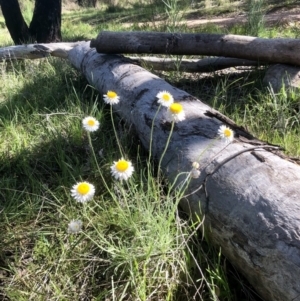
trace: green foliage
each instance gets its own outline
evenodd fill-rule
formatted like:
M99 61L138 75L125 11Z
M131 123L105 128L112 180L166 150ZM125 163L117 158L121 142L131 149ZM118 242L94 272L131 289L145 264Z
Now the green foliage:
M34 7L34 1L26 0L23 1L19 1L21 10L26 23L29 27L32 18Z
M123 300L128 294L139 300L146 300L151 295L156 298L173 301L178 286L189 273L185 260L186 252L184 241L190 231L185 222L177 217L177 206L181 195L171 192L166 193L166 186L152 175L150 164L146 170L138 158L134 163L137 171L136 182L129 182L128 186L104 180L110 178L108 166L119 154L113 133L109 134L111 130L111 120L104 107L98 104L98 96L91 87L85 85L77 72L58 60L53 59L35 64L27 61L6 71L6 87L2 86L1 117L1 139L7 143L1 145L1 193L3 197L1 227L7 230L2 233L1 246L2 265L9 272L3 280L5 289L3 293L11 299L55 300L99 296ZM70 198L70 190L73 184L83 177L96 184L98 194L94 201L82 206ZM81 126L81 119L87 115L94 115L101 123L101 132L89 141ZM84 232L77 236L67 236L67 225L70 220L79 218L84 222ZM104 147L105 158L97 157L100 169L95 168L89 142L96 151ZM129 134L119 138L125 150L131 148ZM4 254L12 254L14 260Z
M245 34L251 36L259 36L260 32L264 29L264 0L248 0L248 16Z

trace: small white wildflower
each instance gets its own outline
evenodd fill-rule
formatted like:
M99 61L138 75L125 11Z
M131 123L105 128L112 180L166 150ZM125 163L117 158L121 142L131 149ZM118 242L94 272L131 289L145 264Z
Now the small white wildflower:
M134 169L131 162L122 158L116 162L115 160L114 163L111 167L111 172L114 178L118 180L127 180L132 176Z
M192 163L192 167L195 169L197 169L201 166L200 165L199 163L195 161L195 162Z
M223 139L228 143L232 142L234 138L234 132L228 127L224 125L220 126L220 127L218 131L219 136Z
M68 233L75 234L80 232L82 228L82 221L80 220L71 220L71 221L68 225Z
M87 182L79 182L73 186L71 190L71 194L74 199L79 202L84 203L90 200L94 197L95 191L95 186Z
M193 178L198 178L200 175L200 171L198 170L200 166L200 164L199 163L195 161L195 162L192 163L192 169L190 173L190 176Z
M199 178L200 174L200 171L197 169L193 168L190 173L190 176L193 178Z
M173 97L169 92L165 91L162 91L158 93L156 97L158 98L158 103L162 105L162 106L169 107L174 101Z
M169 122L179 122L185 120L185 113L183 109L183 106L179 103L172 103L168 108L168 114L167 118Z
M103 98L104 102L111 105L118 104L120 100L119 97L116 92L112 91L109 90L106 94L103 95Z
M89 117L85 117L82 121L82 124L84 129L89 132L93 132L98 130L100 124L98 120L97 120L93 117L87 116Z

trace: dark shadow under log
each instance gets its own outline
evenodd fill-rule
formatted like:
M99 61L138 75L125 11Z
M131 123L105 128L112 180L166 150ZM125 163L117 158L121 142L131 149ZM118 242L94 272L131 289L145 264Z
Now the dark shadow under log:
M193 215L205 215L205 224L213 244L220 246L224 255L241 271L264 299L270 301L300 301L300 167L286 158L274 147L254 138L241 127L236 126L232 121L186 92L176 88L122 56L100 54L89 47L89 43L83 43L69 51L69 60L77 69L81 70L91 84L103 94L112 89L119 94L121 101L114 108L115 112L134 127L145 148L149 149L149 143L152 121L159 107L156 96L159 91L166 90L173 94L175 101L182 103L187 119L175 125L169 147L162 161L162 171L172 183L180 172L181 174L177 180L178 185L184 182L190 171L194 161L199 161L201 174L199 178L191 180L188 189L189 195L180 203L186 211ZM163 107L157 115L154 124L152 152L157 160L162 155L170 130L170 125L166 120L166 113ZM218 137L218 129L223 123L235 130L235 140L227 146Z
M219 57L199 59L180 59L178 60L170 58L144 57L130 57L133 61L143 65L143 64L155 70L168 71L179 71L191 73L194 72L211 72L228 68L235 67L248 67L250 66L257 67L264 64L263 62L251 61L251 60L231 58Z

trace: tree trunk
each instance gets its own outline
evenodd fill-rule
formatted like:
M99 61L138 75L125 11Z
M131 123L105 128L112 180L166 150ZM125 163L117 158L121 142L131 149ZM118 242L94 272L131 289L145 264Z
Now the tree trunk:
M27 43L30 39L30 35L28 27L22 15L18 1L19 0L0 0L0 4L1 8L5 21L5 23L13 40L16 45L18 44Z
M300 300L300 171L300 167L283 156L276 147L257 140L242 128L235 125L232 121L187 93L174 87L122 56L99 54L91 50L88 43L84 43L69 51L69 59L76 68L82 71L90 83L103 93L113 89L120 96L121 102L113 107L124 120L133 125L140 140L145 148L149 149L152 124L154 128L152 135L152 153L156 159L160 158L164 150L171 126L166 120L166 110L162 107L156 116L158 107L156 95L159 91L165 90L170 92L178 102L182 103L187 119L175 124L168 149L162 161L162 170L171 183L176 180L176 186L189 183L185 197L180 204L188 213L202 216L213 243L220 246L224 255L243 273L264 299L269 301ZM228 146L218 138L218 129L223 124L230 126L235 132L235 140ZM198 161L200 165L200 178L187 180L194 161ZM120 43L114 41L116 46Z
M211 34L195 34L148 32L112 32L102 31L97 38L91 41L91 47L95 47L99 53L141 53L164 54L191 55L199 55L222 56L274 63L283 63L300 65L300 39L284 39L280 38L274 39L266 39L254 37L235 35Z
M61 0L36 0L35 5L33 17L30 26L29 30L32 37L37 43L43 43L58 42L62 40L61 31Z

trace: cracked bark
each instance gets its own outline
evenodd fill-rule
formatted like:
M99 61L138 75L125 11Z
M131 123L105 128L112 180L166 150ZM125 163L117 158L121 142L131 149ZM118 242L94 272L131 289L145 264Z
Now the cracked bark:
M84 43L69 51L69 60L77 69L81 70L91 84L102 93L112 89L117 92L121 100L114 108L116 113L134 127L139 138L145 148L149 149L149 143L152 121L158 109L156 94L164 89L171 93L176 101L181 102L186 113L186 120L176 124L167 152L162 162L162 170L171 183L181 173L176 182L179 186L184 181L191 168L192 162L199 161L201 173L199 179L192 179L186 192L191 194L180 202L183 209L191 215L205 215L205 225L212 242L221 247L223 253L249 281L263 298L271 301L300 300L300 166L289 160L275 147L257 139L226 117L187 93L172 86L158 77L119 55L108 55L100 54L89 48L89 43ZM165 110L161 109L155 117L152 141L152 153L156 159L160 158L169 134L170 125L166 120ZM236 131L235 141L227 146L217 138L217 132L221 124L227 124Z

